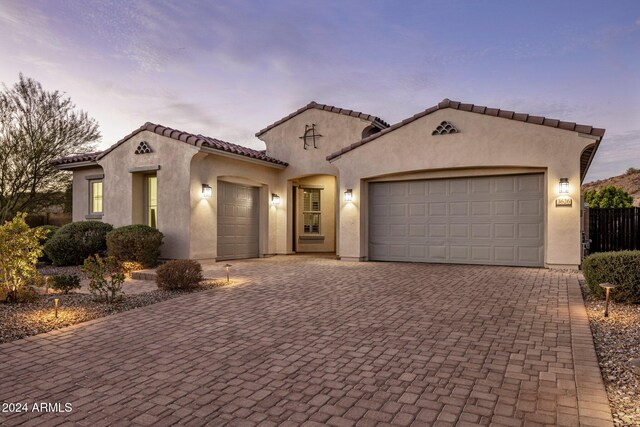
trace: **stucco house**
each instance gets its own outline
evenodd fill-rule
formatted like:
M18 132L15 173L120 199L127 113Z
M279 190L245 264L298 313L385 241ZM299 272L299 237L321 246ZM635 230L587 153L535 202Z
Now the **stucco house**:
M155 226L166 235L162 257L220 260L297 253L335 253L342 260L402 261L576 268L581 262L581 211L580 188L605 129L447 100L392 126L378 117L313 102L255 133L267 146L262 152L201 135L196 135L148 122L104 151L55 160L57 168L73 171L73 220L99 220L118 226L139 223Z

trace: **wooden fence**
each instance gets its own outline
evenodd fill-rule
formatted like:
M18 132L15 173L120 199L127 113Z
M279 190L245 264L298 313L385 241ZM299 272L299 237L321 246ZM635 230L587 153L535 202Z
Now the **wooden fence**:
M640 207L633 207L631 208L585 208L585 238L591 240L588 253L627 250L640 250Z

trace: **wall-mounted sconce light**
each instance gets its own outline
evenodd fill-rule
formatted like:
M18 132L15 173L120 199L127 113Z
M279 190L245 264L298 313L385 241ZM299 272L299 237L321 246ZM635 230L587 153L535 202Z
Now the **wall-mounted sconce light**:
M275 193L272 193L272 205L274 206L278 206L280 203L280 196Z
M568 194L569 192L569 182L568 178L560 178L559 185L559 194Z
M353 193L352 189L347 189L344 194L344 198L345 202L352 202L353 200Z
M206 184L202 184L202 197L205 198L210 198L212 195L212 187Z

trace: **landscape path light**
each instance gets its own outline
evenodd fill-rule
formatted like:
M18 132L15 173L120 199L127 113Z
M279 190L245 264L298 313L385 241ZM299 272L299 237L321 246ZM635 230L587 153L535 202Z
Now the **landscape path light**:
M229 268L233 266L231 264L227 264L223 267L225 267L227 279L227 284L231 283L230 282Z
M55 318L58 318L58 313L59 299L57 298L54 299L54 304Z
M606 297L605 308L604 317L608 317L609 313L608 309L610 297L610 289L614 289L618 286L610 283L603 283L599 285L599 286L606 290Z

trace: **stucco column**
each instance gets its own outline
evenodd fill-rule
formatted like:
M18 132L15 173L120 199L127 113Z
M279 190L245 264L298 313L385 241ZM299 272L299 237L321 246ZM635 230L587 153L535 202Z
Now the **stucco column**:
M350 261L361 261L365 259L366 255L365 247L364 225L362 222L362 209L366 208L366 202L365 191L362 191L363 187L360 180L350 178L345 176L340 178L340 185L338 186L339 216L339 251L338 255L341 260ZM345 193L348 189L352 189L352 202L345 201Z

